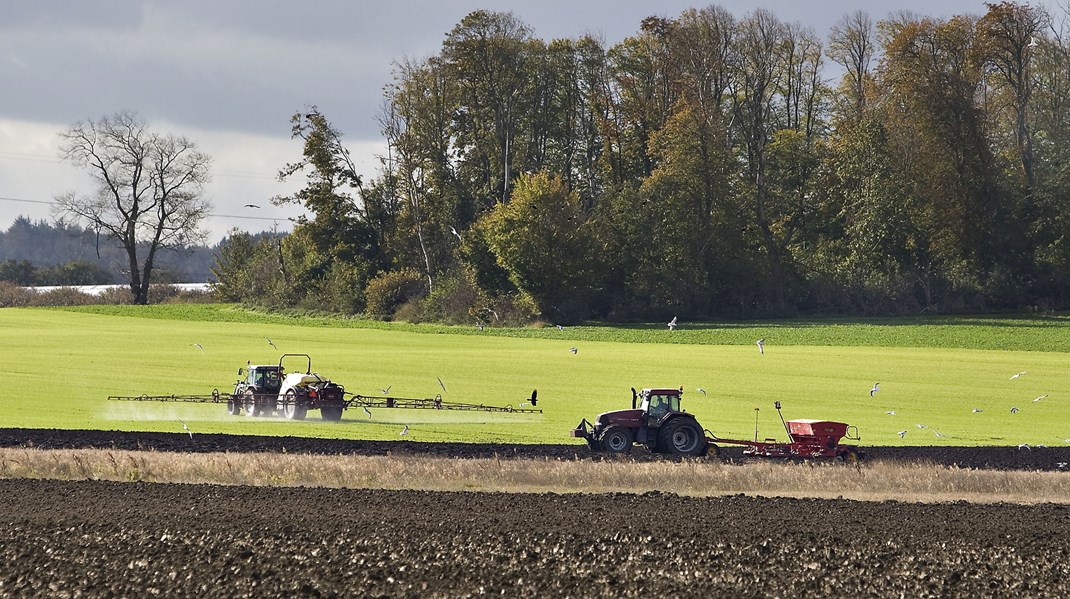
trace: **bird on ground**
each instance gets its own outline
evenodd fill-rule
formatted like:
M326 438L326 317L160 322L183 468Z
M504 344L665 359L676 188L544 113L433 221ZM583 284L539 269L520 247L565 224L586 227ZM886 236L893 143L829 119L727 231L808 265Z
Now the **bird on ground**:
M577 354L578 352L578 348L576 347L572 347L568 350L573 354Z
M1049 396L1046 394L1044 395L1039 396L1032 400L1034 402L1038 402L1044 399Z
M458 238L458 240L462 240L461 236L456 229L452 226L449 226L450 230L452 234Z
M244 207L257 209L261 208L257 205L253 204L245 204Z
M405 436L409 434L409 429L408 425L404 425L404 426L401 432L400 431L400 436Z
M1023 375L1028 371L1022 371L1015 374L1010 377L1010 380L1014 380L1019 378Z
M871 398L872 397L876 394L876 393L880 391L879 386L879 382L873 384L873 386L869 392Z
M200 350L202 354L204 353L204 349L202 345L198 343L193 343L192 345Z
M1012 414L1016 414L1019 410L1020 409L1016 407L1012 407L1010 410L1010 411Z
M367 406L363 406L363 410L367 415L369 419L372 418L372 414Z
M436 378L440 387L442 388L443 392L446 392L446 389L444 384L441 378L437 377Z
M278 349L277 347L270 338L265 337L264 339L265 339L270 346L277 350Z
M978 408L974 408L973 410L972 408L972 413L981 413L982 411L982 409Z
M756 344L760 352L760 354L764 354L764 338L762 338L758 340L757 339Z
M1032 449L1028 444L1024 443L1017 445L1017 450L1023 450L1023 449L1027 450L1031 450Z
M906 429L901 431L897 432L897 435L901 438L905 438L905 437L907 433Z
M705 396L707 396L707 392L704 388L700 387L696 389L697 391L702 393Z
M191 431L187 425L184 421L180 419L179 421L182 425L183 429L188 433L191 440L193 439L193 436Z
M677 318L675 315L671 321L667 323L667 325L670 331L674 330L678 326L677 322Z
M896 415L896 412L894 411L886 411L885 414L888 415Z

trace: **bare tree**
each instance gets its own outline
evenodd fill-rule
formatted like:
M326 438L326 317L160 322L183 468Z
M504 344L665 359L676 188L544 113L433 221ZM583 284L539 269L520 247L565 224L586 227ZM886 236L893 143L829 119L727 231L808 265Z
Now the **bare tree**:
M843 16L831 29L829 39L828 56L845 68L853 101L855 117L860 117L866 106L866 84L870 76L869 67L875 51L873 23L866 12L859 10Z
M202 197L203 186L209 179L210 157L198 151L194 143L185 138L155 133L133 112L120 112L96 121L79 122L62 133L61 157L85 169L96 184L95 193L80 195L72 191L55 196L54 214L58 217L72 217L109 238L116 240L127 255L130 288L136 304L147 304L155 255L159 249L177 249L204 238L199 226L211 207Z

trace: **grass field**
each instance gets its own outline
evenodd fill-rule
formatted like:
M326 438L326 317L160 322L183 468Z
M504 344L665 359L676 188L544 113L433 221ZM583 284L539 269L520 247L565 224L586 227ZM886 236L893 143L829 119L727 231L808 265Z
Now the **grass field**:
M1 427L78 428L182 432L181 419L195 432L395 439L404 424L410 426L411 440L538 443L573 442L566 434L580 419L630 404L629 387L685 387L684 405L711 431L722 437L753 437L756 414L761 436L785 437L772 403L782 401L786 418L836 419L859 426L863 445L1062 445L1070 436L1070 379L1065 375L1070 351L1070 318L1050 317L835 320L688 324L671 333L663 324L556 328L488 329L265 315L229 306L180 305L174 306L96 306L68 309L0 309L0 375L5 384ZM192 394L231 390L239 365L277 362L280 351L313 355L313 369L359 394L378 395L389 385L391 396L422 398L440 393L438 377L446 384L445 400L515 406L538 388L542 415L376 410L370 420L360 411L348 411L339 423L229 417L221 405L110 402L107 395ZM759 353L753 341L765 337L765 355ZM868 390L879 380L881 391L871 398Z

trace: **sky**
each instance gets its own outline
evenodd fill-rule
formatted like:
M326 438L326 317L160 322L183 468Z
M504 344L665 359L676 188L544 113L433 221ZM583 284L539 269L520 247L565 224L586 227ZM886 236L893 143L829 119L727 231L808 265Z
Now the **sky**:
M298 206L274 207L269 198L293 193L302 186L300 177L280 183L275 176L280 168L301 158L301 142L290 138L290 116L314 104L339 131L365 178L374 177L378 156L386 150L376 121L396 62L436 55L447 33L469 12L480 9L513 13L542 40L597 35L609 47L636 33L646 16L675 17L688 8L711 5L687 1L591 0L483 0L373 0L141 0L7 0L0 2L0 210L0 230L6 230L17 216L49 220L52 198L65 192L88 193L93 190L87 173L59 159L59 133L74 124L123 111L134 111L156 132L185 136L213 158L212 179L204 194L214 207L205 225L209 243L216 243L234 228L250 231L290 230L290 218L302 213ZM875 21L901 9L932 17L985 13L982 0L856 0L723 0L717 3L740 18L757 7L769 9L785 22L799 21L824 39L830 27L845 13L864 9ZM1058 0L1033 3L1052 7Z

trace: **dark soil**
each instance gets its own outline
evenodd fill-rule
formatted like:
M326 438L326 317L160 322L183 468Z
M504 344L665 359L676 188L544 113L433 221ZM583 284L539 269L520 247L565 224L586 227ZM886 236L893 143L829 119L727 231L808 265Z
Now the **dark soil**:
M935 504L728 497L698 499L660 493L580 495L431 492L21 480L0 480L0 597L276 597L467 597L471 596L662 597L731 595L745 597L1070 597L1070 508L1061 505ZM590 459L585 445L516 446L347 441L295 438L173 434L0 429L0 446L52 448L92 447L168 451L279 451L330 454L415 453L459 457L504 456ZM935 448L869 448L871 458L929 461L992 468L1056 468L1070 453L1064 447L1038 450Z
M347 454L362 455L412 454L464 458L498 458L603 459L603 454L592 454L584 443L533 445L440 443L401 441L375 441L288 437L205 434L166 433L83 430L27 429L0 429L0 447L33 447L53 449L91 448L191 452L282 452L327 455ZM866 459L929 462L936 464L982 469L1064 470L1070 462L1070 446L1018 448L1014 447L947 447L915 446L911 447L862 447ZM721 447L717 458L728 461L741 459L741 449L737 447ZM628 459L644 460L665 458L636 450Z
M539 495L233 487L132 483L1 480L4 512L0 523L0 596L11 597L189 597L465 597L474 596L667 597L728 595L746 597L1070 597L1070 509L1059 506L879 503L734 497L695 499L663 494Z

